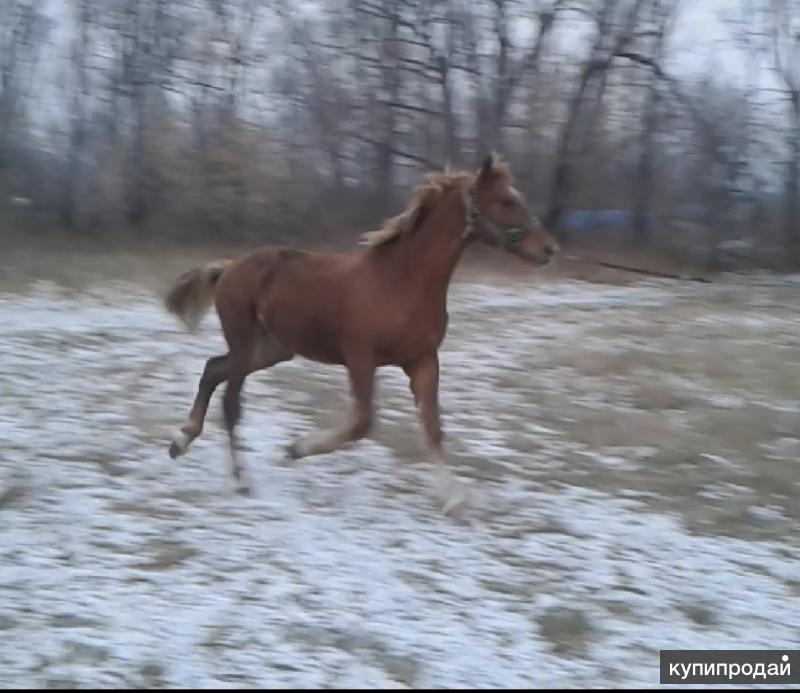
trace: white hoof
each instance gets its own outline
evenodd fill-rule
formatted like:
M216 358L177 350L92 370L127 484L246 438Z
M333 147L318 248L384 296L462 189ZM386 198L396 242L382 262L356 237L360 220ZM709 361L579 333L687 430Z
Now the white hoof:
M234 493L238 495L245 496L252 496L253 494L251 485L242 477L233 480L233 485Z
M191 442L190 438L182 431L178 431L175 435L169 449L170 458L174 459L186 453Z
M465 490L452 473L448 471L440 473L437 478L437 490L440 501L442 504L442 509L445 514L450 514L463 508L466 502L467 498Z
M295 460L332 451L339 446L335 438L335 433L323 431L316 431L293 440L286 450L286 454L289 459Z
M288 463L302 458L305 456L306 452L301 439L296 439L284 449L284 462Z

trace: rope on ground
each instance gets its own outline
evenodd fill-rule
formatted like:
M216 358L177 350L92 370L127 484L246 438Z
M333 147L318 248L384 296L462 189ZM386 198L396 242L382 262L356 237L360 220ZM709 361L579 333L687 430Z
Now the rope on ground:
M596 260L592 260L573 255L566 255L567 259L574 260L606 267L608 268L631 272L646 275L688 281L704 283L712 283L710 279L704 277L690 276L672 273L662 272L656 270L652 270L603 261Z

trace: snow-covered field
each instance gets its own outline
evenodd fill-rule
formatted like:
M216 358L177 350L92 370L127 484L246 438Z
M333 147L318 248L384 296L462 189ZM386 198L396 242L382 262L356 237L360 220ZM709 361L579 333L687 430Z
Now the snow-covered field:
M711 285L651 281L627 287L568 281L459 283L452 288L451 329L441 355L443 420L459 477L469 489L469 503L462 518L442 515L412 402L400 370L381 371L378 390L379 423L373 437L349 450L288 465L281 461L281 448L299 432L337 422L349 404L344 371L298 360L254 375L247 382L241 431L255 498L232 495L217 393L202 437L175 463L166 454L171 433L187 415L204 360L223 351L215 315L207 318L199 334L186 334L162 311L156 290L123 281L93 284L76 293L42 281L0 299L0 686L541 687L658 685L659 649L800 648L800 320L800 280L732 277Z

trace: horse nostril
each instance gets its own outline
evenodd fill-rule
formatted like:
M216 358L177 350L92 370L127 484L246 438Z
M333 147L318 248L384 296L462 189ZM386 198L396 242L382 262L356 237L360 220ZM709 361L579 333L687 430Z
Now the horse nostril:
M553 248L551 246L547 246L545 249L545 257L548 259L552 258L555 252Z

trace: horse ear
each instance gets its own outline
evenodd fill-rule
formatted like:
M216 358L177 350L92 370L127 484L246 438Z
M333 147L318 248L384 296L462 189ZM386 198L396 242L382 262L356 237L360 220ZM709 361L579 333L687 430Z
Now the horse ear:
M492 176L498 160L496 153L493 150L484 160L480 168L478 176L479 180L489 180Z

